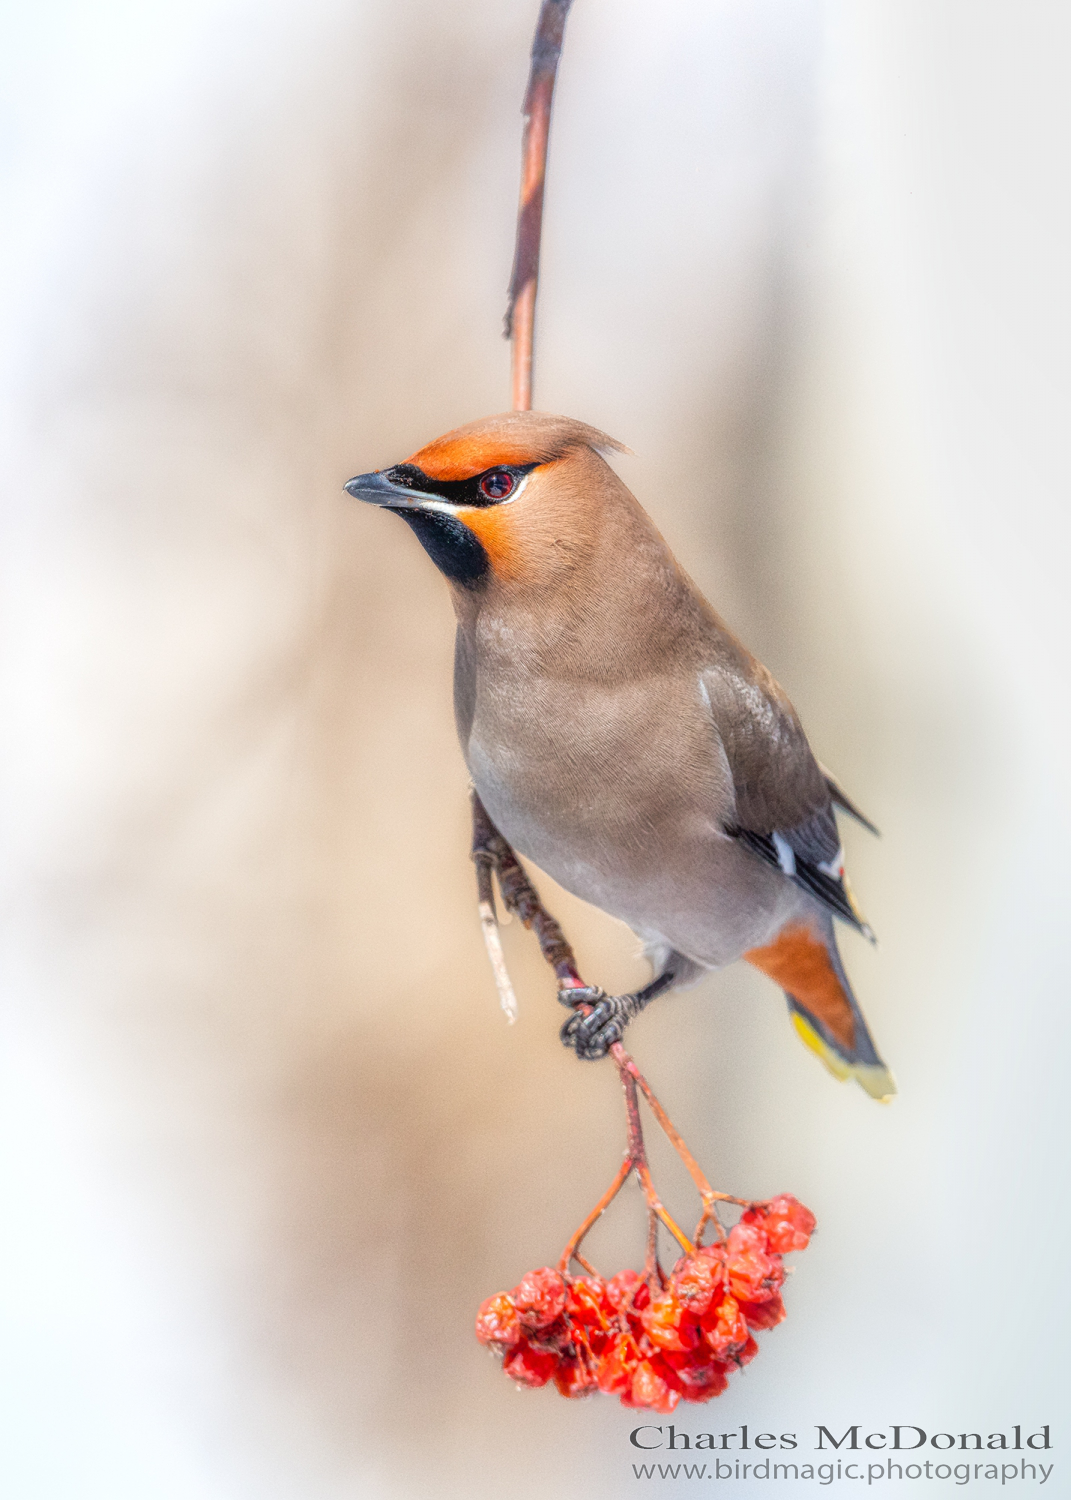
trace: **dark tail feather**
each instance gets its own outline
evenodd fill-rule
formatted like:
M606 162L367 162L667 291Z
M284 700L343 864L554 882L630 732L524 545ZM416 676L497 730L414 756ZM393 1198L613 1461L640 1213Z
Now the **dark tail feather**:
M843 790L835 778L825 767L820 765L820 769L833 803L865 827L876 836L880 836L880 831L861 811Z

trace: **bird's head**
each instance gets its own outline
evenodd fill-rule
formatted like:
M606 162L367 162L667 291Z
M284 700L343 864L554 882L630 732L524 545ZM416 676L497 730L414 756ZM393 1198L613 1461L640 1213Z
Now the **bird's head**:
M506 586L545 583L578 540L595 524L599 489L620 484L599 455L600 451L626 451L621 444L582 422L538 412L511 412L474 422L433 441L396 466L351 478L344 488L353 496L397 513L411 526L433 561L459 592L478 593L497 583Z

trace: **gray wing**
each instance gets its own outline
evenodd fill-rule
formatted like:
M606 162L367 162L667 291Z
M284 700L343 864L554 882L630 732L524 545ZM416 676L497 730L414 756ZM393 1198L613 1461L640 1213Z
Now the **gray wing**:
M735 814L724 831L815 898L819 903L872 939L874 935L856 907L845 878L842 849L834 809L834 801L860 817L835 782L815 760L792 704L769 672L744 652L741 658L709 669L701 675L714 720L724 747L736 794Z

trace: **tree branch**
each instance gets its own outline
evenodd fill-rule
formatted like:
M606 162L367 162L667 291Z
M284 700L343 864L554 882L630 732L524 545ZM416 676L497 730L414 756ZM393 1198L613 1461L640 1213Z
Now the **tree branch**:
M512 409L530 411L532 403L535 304L537 294L546 163L553 93L567 15L573 0L542 0L531 56L531 70L523 107L524 123L521 186L514 260L504 324L504 335L512 340Z

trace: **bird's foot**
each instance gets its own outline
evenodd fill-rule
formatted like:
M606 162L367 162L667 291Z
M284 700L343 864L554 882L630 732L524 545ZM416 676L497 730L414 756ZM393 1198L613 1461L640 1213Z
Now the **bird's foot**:
M625 1029L635 1013L629 1003L635 1000L634 995L610 996L598 986L562 988L558 993L559 1002L575 1010L562 1027L559 1035L564 1045L574 1049L578 1057L585 1060L596 1060L606 1056L612 1046L621 1040ZM582 1011L581 1006L591 1008Z
M562 1027L559 1035L564 1045L575 1050L579 1059L596 1060L606 1056L612 1046L621 1041L627 1025L650 1001L673 985L675 976L671 969L660 975L639 991L618 996L610 996L598 986L560 987L558 993L559 1002L575 1011Z

